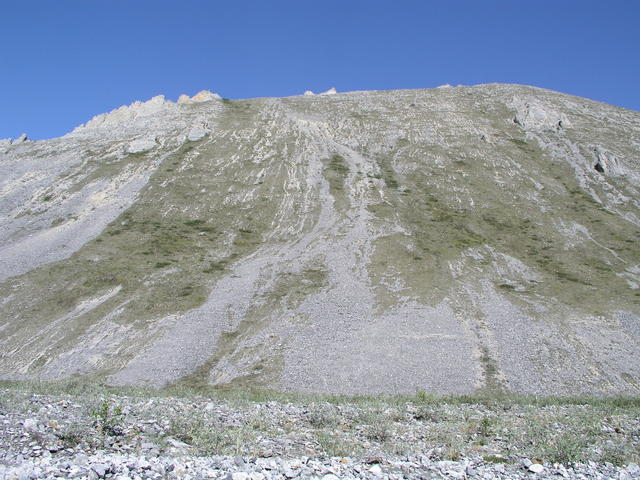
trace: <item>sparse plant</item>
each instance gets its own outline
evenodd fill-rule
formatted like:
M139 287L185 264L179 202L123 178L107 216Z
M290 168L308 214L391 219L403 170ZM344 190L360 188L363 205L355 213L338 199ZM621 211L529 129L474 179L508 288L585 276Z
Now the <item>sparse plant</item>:
M80 424L71 424L62 427L60 430L55 433L56 437L60 440L65 448L73 448L80 444L88 438L91 438L90 433L86 427Z
M432 408L428 407L419 407L413 414L414 419L421 421L435 422L439 422L443 420L443 415Z
M448 446L446 451L445 458L448 460L452 461L456 461L460 460L461 456L461 453L459 449L454 446L450 445L452 446Z
M508 459L501 455L490 454L492 455L487 455L483 457L483 460L488 463L508 463Z
M435 399L434 395L428 394L423 390L417 390L416 392L415 399L416 403L426 404L430 403L434 403Z
M196 415L185 417L177 417L172 419L167 434L194 447L201 455L208 455L219 454L225 448L235 443L229 436L225 429L208 419L203 415Z
M370 425L366 426L364 432L365 436L368 440L383 443L391 438L391 430L387 422L380 422Z
M577 435L573 433L563 433L548 439L546 443L540 451L540 455L544 460L555 463L561 463L565 464L579 461L583 459L585 449L588 445L588 440L581 435Z
M91 414L94 420L94 425L100 433L113 436L117 436L122 434L122 423L123 415L121 407L118 405L113 406L108 399L103 399L101 403L96 408L92 409Z
M320 449L327 455L333 457L341 456L346 457L353 457L360 453L363 449L362 445L353 440L347 439L338 434L322 431L318 431L315 436Z
M270 424L267 418L263 415L252 415L246 422L246 426L254 431L258 431L265 432L269 430Z
M310 426L317 428L321 428L330 427L334 426L338 424L338 419L334 411L328 407L324 407L310 411L307 415L307 420Z
M598 459L602 463L608 462L618 466L622 466L631 461L633 462L637 462L640 456L640 452L635 449L635 455L630 454L634 451L633 447L629 448L630 446L623 443L610 443L604 447Z
M492 434L492 421L488 417L484 416L481 421L478 427L478 441L480 445L486 445Z

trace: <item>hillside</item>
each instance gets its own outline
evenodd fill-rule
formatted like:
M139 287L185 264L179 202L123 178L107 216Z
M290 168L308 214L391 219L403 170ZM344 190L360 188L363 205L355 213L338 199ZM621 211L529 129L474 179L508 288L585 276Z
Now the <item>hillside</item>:
M455 393L510 392L541 395L640 394L640 113L524 85L484 85L472 87L370 92L228 101L207 92L172 103L159 96L97 117L62 138L43 141L0 141L0 378L53 380L77 375L117 385L254 385L286 391L342 393Z

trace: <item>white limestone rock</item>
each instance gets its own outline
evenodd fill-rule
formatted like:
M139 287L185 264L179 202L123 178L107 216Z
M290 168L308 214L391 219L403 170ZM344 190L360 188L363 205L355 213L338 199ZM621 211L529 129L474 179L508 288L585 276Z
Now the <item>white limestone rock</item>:
M105 127L113 127L132 122L142 117L147 117L158 114L165 110L170 105L174 102L166 101L164 95L158 95L145 102L136 101L128 106L122 106L108 113L95 116L88 122L76 128L74 132L93 129L97 129Z
M621 176L627 174L628 171L614 155L600 146L595 146L593 149L596 159L594 169L601 173L613 176Z
M319 94L319 95L324 96L329 95L333 95L337 93L337 92L335 87L333 87L328 90Z
M315 95L313 91L308 90L304 92L304 96L313 96Z
M153 149L157 146L156 137L150 138L143 138L135 140L130 143L127 148L127 152L131 154L143 153Z
M539 131L549 130L558 131L569 125L568 119L565 115L548 108L542 105L530 102L524 102L517 100L513 103L516 111L514 122L526 130Z
M377 476L381 476L382 474L382 470L380 466L378 465L373 465L373 466L369 468L369 472L374 475Z
M528 467L528 470L533 473L541 473L543 470L544 472L544 466L540 464L536 463L533 463L532 465Z
M8 139L0 139L0 153L6 153L12 145L15 145L23 143L27 141L28 137L26 133L21 134L17 139L6 138Z
M207 90L202 90L192 97L191 100L193 102L204 102L213 100L217 99L221 99L220 95L211 92Z
M192 141L196 141L200 140L205 137L208 133L206 129L202 126L197 125L192 127L189 131L187 135L187 140Z
M28 418L24 421L23 426L24 430L28 432L33 433L37 432L39 429L37 420L33 418Z
M211 92L207 90L203 90L190 97L185 94L181 94L178 99L177 104L189 104L203 102L222 99L219 94Z

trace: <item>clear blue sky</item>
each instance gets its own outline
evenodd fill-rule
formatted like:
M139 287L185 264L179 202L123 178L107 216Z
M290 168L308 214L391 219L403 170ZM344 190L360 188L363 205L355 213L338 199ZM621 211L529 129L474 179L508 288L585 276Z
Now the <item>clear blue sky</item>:
M442 84L473 84L495 82L528 84L579 95L640 111L640 1L540 0L486 1L421 0L262 1L66 0L2 0L0 13L0 138L16 137L23 132L36 139L60 136L99 113L162 93L174 101L179 94L208 89L228 98L299 95L306 89L321 91L334 86L340 91L375 89L429 88Z

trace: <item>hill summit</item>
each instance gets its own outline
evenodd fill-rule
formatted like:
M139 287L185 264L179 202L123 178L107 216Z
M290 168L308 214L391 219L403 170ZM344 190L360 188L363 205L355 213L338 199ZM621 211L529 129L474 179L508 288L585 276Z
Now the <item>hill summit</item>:
M438 89L359 92L229 101L206 91L173 103L160 96L100 115L61 138L43 141L0 141L0 378L8 379L87 377L121 385L211 384L255 385L286 391L342 393L441 393L510 392L546 395L640 393L640 113L538 88L499 84Z

